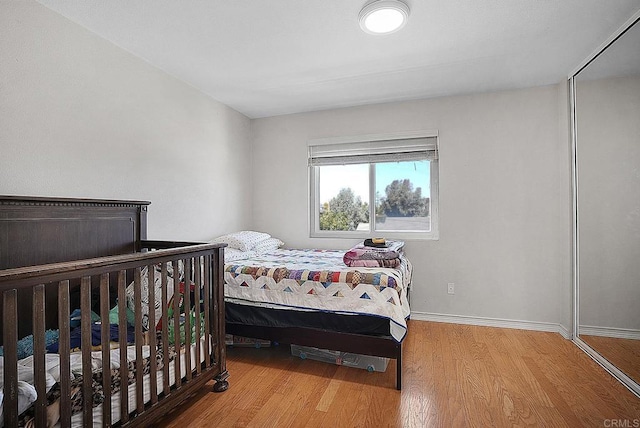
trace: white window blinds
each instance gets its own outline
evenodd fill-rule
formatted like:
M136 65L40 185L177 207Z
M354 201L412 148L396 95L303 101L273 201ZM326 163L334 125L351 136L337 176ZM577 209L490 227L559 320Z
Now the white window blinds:
M410 138L338 143L328 143L321 141L309 141L309 166L341 165L369 163L392 162L419 160L438 160L437 137L430 137Z

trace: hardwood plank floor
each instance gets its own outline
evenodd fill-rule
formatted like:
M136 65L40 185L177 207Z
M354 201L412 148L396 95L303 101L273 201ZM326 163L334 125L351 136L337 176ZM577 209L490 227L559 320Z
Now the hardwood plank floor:
M496 427L517 426L572 427L640 426L640 400L573 344L556 333L550 333L417 321L411 320L404 346L403 391L395 391L395 361L391 361L384 374L293 357L286 346L267 348L232 348L228 349L229 390L219 394L211 392L211 384L160 422L163 427L402 427Z

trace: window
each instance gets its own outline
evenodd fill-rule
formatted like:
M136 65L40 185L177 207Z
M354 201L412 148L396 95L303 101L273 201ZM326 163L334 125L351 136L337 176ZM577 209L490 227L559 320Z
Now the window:
M310 196L310 233L312 237L361 237L380 236L399 239L438 239L438 162L437 137L432 133L425 135L384 136L343 139L314 140L309 142Z

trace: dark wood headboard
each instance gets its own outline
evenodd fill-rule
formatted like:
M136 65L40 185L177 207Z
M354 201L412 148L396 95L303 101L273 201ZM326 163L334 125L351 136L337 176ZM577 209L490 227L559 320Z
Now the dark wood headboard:
M146 239L147 216L147 208L150 202L134 201L34 197L12 196L0 196L0 269L76 260L111 255L131 253L140 250L140 241Z
M0 196L0 269L4 269L78 260L111 255L118 255L132 253L141 250L141 240L147 239L147 209L150 202L136 201L11 196ZM31 293L18 294L18 309L24 307L31 314ZM19 337L30 333L30 320L24 320L20 325ZM57 292L47 293L46 304L57 305ZM56 324L55 311L50 311L52 318L46 322L52 326ZM0 306L0 321L2 318L2 310Z

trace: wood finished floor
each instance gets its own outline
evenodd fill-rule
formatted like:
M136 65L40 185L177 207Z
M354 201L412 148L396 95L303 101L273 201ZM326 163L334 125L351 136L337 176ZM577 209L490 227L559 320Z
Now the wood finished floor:
M588 344L601 355L638 383L640 383L640 340L614 338L599 336L594 336L580 335L581 339Z
M286 347L261 348L233 348L228 351L230 390L214 394L209 386L163 420L160 426L169 427L386 427L495 427L518 426L551 427L594 427L613 426L609 420L627 420L631 427L640 417L640 400L624 387L568 340L555 333L550 333L415 321L411 320L404 348L403 391L395 391L395 362L391 361L385 373L378 373L292 357Z

